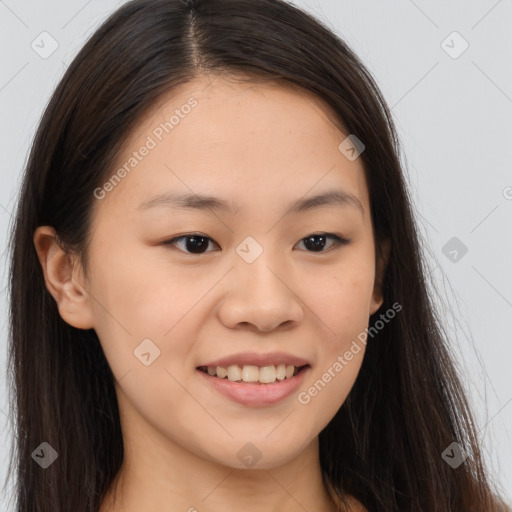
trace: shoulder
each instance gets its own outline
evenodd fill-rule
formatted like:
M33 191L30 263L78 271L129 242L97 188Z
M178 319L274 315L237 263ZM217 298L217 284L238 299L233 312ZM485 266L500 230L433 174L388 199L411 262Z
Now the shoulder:
M350 494L346 494L345 497L348 507L348 508L342 503L336 494L332 486L331 482L327 479L327 489L329 494L334 502L336 507L338 511L345 512L369 512L354 496Z
M348 498L349 508L347 512L368 512L368 511L356 498L352 496L348 496Z

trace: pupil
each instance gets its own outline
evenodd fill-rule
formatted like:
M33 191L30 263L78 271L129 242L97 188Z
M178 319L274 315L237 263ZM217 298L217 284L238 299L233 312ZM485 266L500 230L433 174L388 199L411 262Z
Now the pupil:
M206 237L198 236L190 236L192 237L187 237L186 242L186 247L189 252L194 253L201 253L201 248L200 246L198 251L197 248L197 244L195 247L194 243L198 244L197 243L198 239L199 240L203 243L199 243L198 245L203 245L205 250L208 246L208 240ZM192 243L189 242L192 241Z
M322 241L319 243L313 243L309 246L313 248L313 250L319 249L318 250L318 252L322 252L321 251L325 245L325 243L326 237L322 235L313 235L304 239L305 245L307 248L308 246L308 242L309 242L315 239L319 239Z

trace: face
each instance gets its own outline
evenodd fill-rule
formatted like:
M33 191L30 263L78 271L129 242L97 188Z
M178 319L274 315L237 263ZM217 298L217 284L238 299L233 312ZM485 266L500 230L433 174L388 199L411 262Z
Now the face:
M352 388L362 362L365 345L357 340L381 302L376 284L376 262L368 192L361 157L351 161L338 147L348 137L332 123L327 106L310 93L277 85L239 84L232 79L200 77L169 94L149 113L128 140L106 185L96 190L88 271L82 282L89 295L88 313L115 377L120 408L125 427L158 434L162 440L206 459L242 469L247 463L239 453L262 454L258 468L270 468L293 458L305 449L334 416ZM277 380L277 384L238 383L235 395L224 394L212 381L220 381L197 368L240 353L270 355L277 366L284 362L283 353L303 360L309 365L293 379ZM329 191L337 192L338 201L303 202ZM196 206L175 201L181 195L191 195ZM220 203L199 201L199 196L216 197Z

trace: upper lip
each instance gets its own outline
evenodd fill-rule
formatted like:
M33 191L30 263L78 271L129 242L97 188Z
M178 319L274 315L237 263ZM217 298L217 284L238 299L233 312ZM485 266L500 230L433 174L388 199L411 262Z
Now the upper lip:
M307 360L284 352L263 353L250 353L246 352L232 355L203 364L198 366L217 367L217 366L226 367L233 365L245 366L244 365L264 366L284 364L287 365L293 365L297 367L301 367L309 364Z

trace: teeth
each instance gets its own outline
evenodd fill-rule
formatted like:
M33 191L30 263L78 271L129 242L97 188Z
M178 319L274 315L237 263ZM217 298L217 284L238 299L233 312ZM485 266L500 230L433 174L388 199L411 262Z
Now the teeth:
M258 373L259 381L263 383L270 383L275 382L276 378L276 369L274 365L270 365L272 366L266 366L261 368ZM293 365L292 368L294 369ZM293 371L292 374L293 376Z
M260 377L260 369L256 366L243 366L241 373L241 377L244 382L257 382ZM229 370L233 367L228 367L228 378L231 380L239 380L239 378L233 379L230 375ZM237 368L239 367L234 367Z
M232 381L236 381L241 380L242 369L238 366L236 365L232 365L227 368L227 372L228 379Z
M216 372L217 377L221 378L225 378L228 374L227 369L223 367L218 367L215 369L213 369L213 374L214 376Z
M211 376L216 376L219 378L227 378L234 382L238 381L249 382L272 383L278 380L282 380L293 377L299 369L292 365L278 364L280 365L271 365L260 367L252 365L247 365L241 366L235 365L231 365L227 367L200 367L200 369L206 372Z

